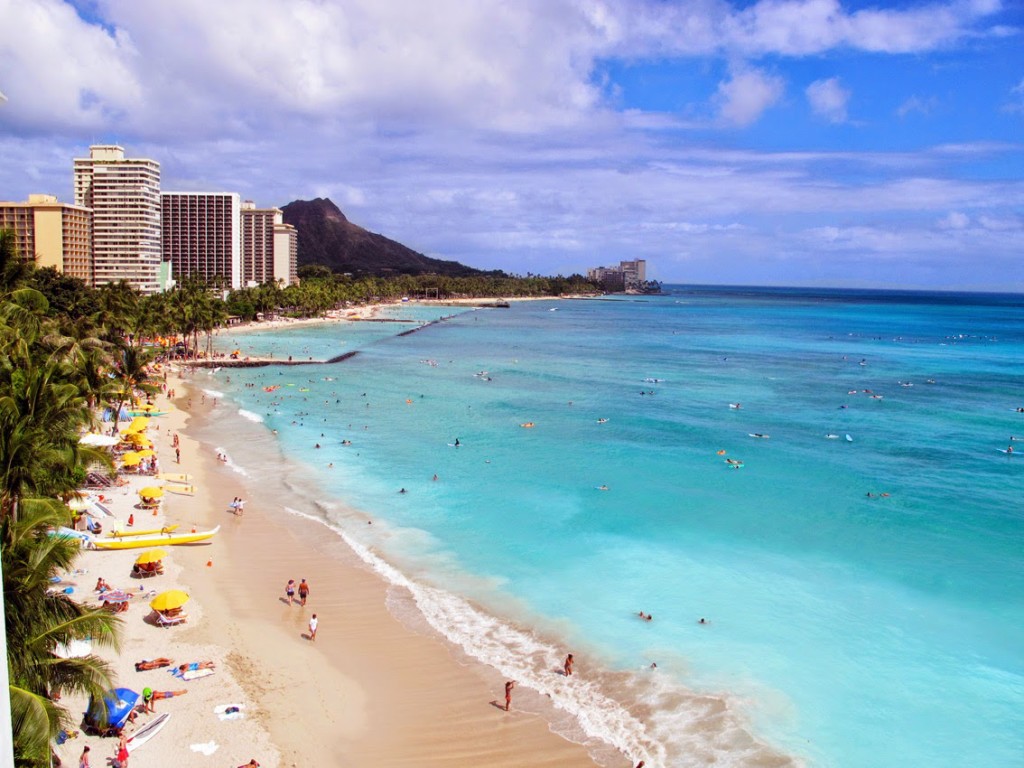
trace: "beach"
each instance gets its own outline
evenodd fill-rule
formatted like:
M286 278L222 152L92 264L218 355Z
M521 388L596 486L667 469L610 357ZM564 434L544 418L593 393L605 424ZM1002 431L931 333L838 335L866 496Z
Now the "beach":
M344 542L317 523L260 506L260 485L218 461L214 447L191 439L192 426L219 417L214 402L188 383L187 378L168 377L167 388L177 390L176 407L166 416L153 419L148 431L165 472L187 472L197 491L193 497L167 493L158 516L136 508L137 489L153 479L138 476L106 496L105 503L123 523L133 513L136 528L178 523L181 530L222 527L210 544L171 547L164 574L141 582L144 594L176 587L190 593L187 624L162 629L145 621L149 608L137 597L124 616L122 653L98 652L113 663L119 687L188 690L187 695L156 703L156 711L173 713L165 728L131 759L149 766L240 765L254 758L263 766L340 765L404 765L593 766L586 749L550 732L544 714L550 703L525 687L516 690L511 713L503 711L504 680L497 671L462 657L427 627L415 632L394 618L386 607L389 588L357 559ZM116 587L139 589L129 573L138 549L116 552L84 551L78 566L78 593L87 596L99 575ZM176 664L209 660L216 664L215 675L186 683L159 669L137 673L134 662L154 657L170 657ZM68 765L90 744L94 763L116 751L116 740L80 734L57 749ZM288 578L309 580L308 605L286 604L284 588ZM241 718L220 720L213 710L219 705L239 706ZM320 622L316 643L308 639L308 620L316 612ZM228 509L236 495L247 501L241 516ZM171 440L178 433L182 460L176 465ZM68 699L71 712L84 711L84 704ZM137 728L153 716L140 715ZM624 757L617 765L633 764Z

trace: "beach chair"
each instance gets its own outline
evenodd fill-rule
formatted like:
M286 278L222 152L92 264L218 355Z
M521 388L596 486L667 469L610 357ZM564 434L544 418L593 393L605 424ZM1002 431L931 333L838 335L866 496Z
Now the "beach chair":
M181 614L172 617L168 617L157 611L156 614L156 622L159 627L169 627L186 622L188 617L187 614Z

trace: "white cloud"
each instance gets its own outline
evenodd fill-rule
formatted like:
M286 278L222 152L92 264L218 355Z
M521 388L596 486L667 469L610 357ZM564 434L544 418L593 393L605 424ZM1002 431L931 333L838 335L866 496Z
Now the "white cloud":
M758 120L763 113L780 99L784 92L784 82L781 78L756 69L746 69L733 73L730 79L719 84L716 96L720 117L724 122L741 127L749 125Z
M813 112L833 123L842 123L847 121L847 105L851 95L850 91L842 87L838 78L834 77L827 79L815 81L808 86L805 92Z
M96 130L112 122L122 120L140 105L142 89L137 73L136 52L122 29L112 33L82 20L69 5L58 0L34 0L27 2L0 0L0 83L9 100L4 109L4 120L19 130L52 127Z
M970 224L970 219L965 213L954 211L949 213L946 217L939 222L940 227L947 229L961 230L967 228Z
M925 99L915 95L904 101L898 108L896 113L900 118L904 118L913 113L918 113L927 117L938 107L938 100L933 97Z

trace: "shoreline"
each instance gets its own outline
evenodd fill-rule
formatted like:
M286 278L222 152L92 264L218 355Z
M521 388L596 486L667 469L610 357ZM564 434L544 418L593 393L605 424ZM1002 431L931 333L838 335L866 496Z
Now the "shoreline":
M212 635L231 640L233 668L281 756L281 765L337 764L342 757L354 764L455 766L481 762L497 766L594 766L587 749L552 732L546 719L535 713L546 705L540 695L523 688L509 714L492 705L502 692L504 680L497 670L459 656L452 645L431 631L413 631L386 608L396 589L364 564L339 534L324 536L324 524L260 506L260 482L244 477L213 458L216 447L197 443L194 434L217 415L212 405L194 405L181 435L183 448L204 457L208 485L203 526L221 524L212 569L205 569L206 553L197 548L182 552L181 560L188 570L205 576L194 581L193 594L204 607ZM283 604L283 587L288 578L308 578L312 588L307 608ZM302 638L310 614L319 611L320 625L316 645ZM249 501L241 518L228 514L226 501L237 495ZM180 390L199 387L186 379L173 385ZM179 406L198 392L179 393ZM633 765L624 757L614 765Z

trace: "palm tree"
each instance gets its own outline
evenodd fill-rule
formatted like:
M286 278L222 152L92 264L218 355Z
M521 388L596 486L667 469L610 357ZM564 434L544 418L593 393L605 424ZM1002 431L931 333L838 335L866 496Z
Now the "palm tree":
M48 529L69 523L69 512L60 502L50 499L23 500L19 518L5 517L0 525L6 628L8 647L18 651L8 656L13 735L16 763L22 766L47 766L49 762L49 745L62 727L73 727L72 715L53 699L56 693L84 693L99 699L111 685L109 666L93 654L77 658L61 658L56 651L74 640L90 639L94 645L118 647L120 618L100 609L88 609L62 592L53 593L51 579L60 572L71 569L79 550L76 540L47 535Z

